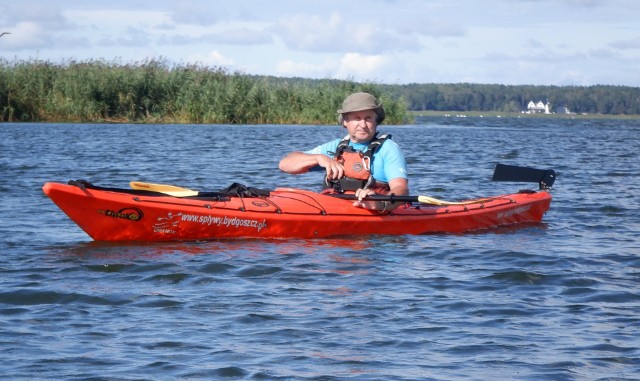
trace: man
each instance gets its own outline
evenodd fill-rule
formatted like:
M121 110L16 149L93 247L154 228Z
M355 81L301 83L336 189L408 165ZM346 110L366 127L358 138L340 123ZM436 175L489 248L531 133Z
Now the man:
M354 191L358 201L354 202L354 206L372 208L371 203L362 200L368 195L381 194L408 195L407 167L406 161L398 145L386 135L378 136L377 126L385 119L384 108L372 94L360 92L349 95L343 102L342 108L338 110L339 122L347 131L348 135L342 139L336 139L304 152L298 151L291 152L280 161L279 167L282 171L293 174L304 173L318 166L324 168L326 172L325 184L332 186L338 191ZM393 205L384 205L385 211L400 206L401 202ZM378 205L372 207L379 209Z

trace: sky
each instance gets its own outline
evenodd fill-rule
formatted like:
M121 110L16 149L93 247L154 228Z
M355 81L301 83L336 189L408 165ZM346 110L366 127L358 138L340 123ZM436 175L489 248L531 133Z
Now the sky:
M36 59L58 63L97 60L127 64L160 58L171 66L195 64L248 74L323 79L341 79L389 84L430 83L474 83L516 85L619 85L640 87L640 1L636 0L223 0L111 0L94 1L0 0L0 32L10 32L0 38L0 59L10 62Z

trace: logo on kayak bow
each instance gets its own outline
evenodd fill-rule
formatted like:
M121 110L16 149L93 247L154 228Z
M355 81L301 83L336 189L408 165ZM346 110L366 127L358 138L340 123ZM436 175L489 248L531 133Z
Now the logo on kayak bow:
M132 221L138 221L142 219L144 214L140 209L134 208L124 208L117 211L111 210L98 210L98 213L103 214L108 217L123 219L126 219Z

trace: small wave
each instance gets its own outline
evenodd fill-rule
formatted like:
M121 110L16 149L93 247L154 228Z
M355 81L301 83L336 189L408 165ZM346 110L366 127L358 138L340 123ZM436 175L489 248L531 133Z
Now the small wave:
M487 278L492 279L504 281L519 284L536 284L543 283L547 276L543 274L525 271L508 271L502 272L495 273Z
M81 303L95 305L121 305L129 303L129 300L112 297L108 298L77 293L62 293L54 291L28 290L15 290L15 291L0 293L0 303L15 305L21 305L26 306L48 304L66 304Z
M243 268L236 273L240 277L249 277L247 278L255 277L259 277L271 275L281 272L283 268L278 266L257 265L253 266L248 266Z
M199 271L206 274L223 274L228 272L234 269L236 267L235 266L227 264L221 263L210 263L200 267Z
M637 303L640 302L640 294L625 291L617 292L600 293L583 298L580 302L591 303L597 302L604 303L629 304Z
M184 379L240 379L245 378L250 374L243 369L239 367L233 366L228 366L209 370L197 372L189 372L181 374L179 378Z
M174 273L170 274L163 274L153 275L144 279L144 281L160 282L164 283L177 284L181 282L190 277L190 275L183 273Z
M279 320L276 316L264 314L253 313L249 313L249 314L242 316L238 319L240 323L248 324L252 324L267 321Z

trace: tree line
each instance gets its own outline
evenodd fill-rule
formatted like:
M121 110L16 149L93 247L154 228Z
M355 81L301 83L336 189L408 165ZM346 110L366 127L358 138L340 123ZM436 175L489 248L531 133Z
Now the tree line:
M516 112L527 110L529 101L549 103L552 110L565 107L570 111L576 113L615 115L640 115L640 87L633 87L604 85L584 86L550 86L475 84L463 83L461 84L417 84L390 86L388 90L394 97L402 97L407 103L410 110L419 111L429 110L442 111L483 111Z
M399 124L411 122L409 111L483 111L518 112L526 109L529 102L548 101L553 108L563 106L576 113L640 115L640 88L602 85L585 87L533 86L529 85L515 86L483 84L424 84L390 85L339 80L256 76L198 65L170 65L162 60L150 60L126 64L96 60L55 63L37 60L11 62L0 59L0 121L103 122L250 124L336 124L336 110L347 95L355 91L366 91L374 94L383 102L387 115L386 124Z

